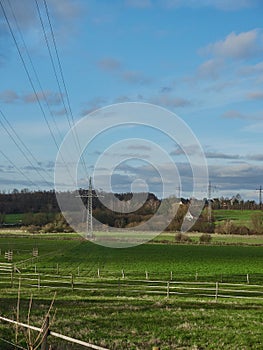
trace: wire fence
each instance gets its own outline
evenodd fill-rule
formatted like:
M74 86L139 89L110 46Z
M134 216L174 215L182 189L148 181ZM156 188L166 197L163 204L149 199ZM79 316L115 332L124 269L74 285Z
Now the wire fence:
M70 290L76 292L84 292L91 295L134 297L149 296L162 296L171 297L180 296L196 298L212 298L216 300L220 298L256 299L263 301L263 285L257 284L253 284L248 281L246 275L246 283L227 282L215 281L217 282L207 281L200 281L160 280L147 278L141 279L130 279L126 277L112 278L102 278L97 276L97 278L88 278L81 276L71 274L67 275L47 274L39 273L12 273L0 272L0 288L17 288L20 282L22 288L52 289L55 290Z

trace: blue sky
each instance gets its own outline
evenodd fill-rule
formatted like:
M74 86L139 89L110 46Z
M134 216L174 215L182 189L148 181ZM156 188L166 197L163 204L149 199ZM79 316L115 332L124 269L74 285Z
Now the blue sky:
M90 0L46 0L53 29L74 120L77 121L93 110L115 103L136 101L156 104L176 113L194 132L206 154L210 179L215 188L213 197L230 196L240 193L244 199L257 199L257 188L262 184L263 164L262 139L263 125L263 3L259 0L199 0L155 0L94 1ZM0 0L3 6L35 90L35 95L10 32L3 12L0 7L0 108L2 112L0 130L1 149L0 158L0 190L10 190L14 188L47 189L53 187L53 175L57 149L39 105L39 100L58 146L72 125L70 113L66 114L67 100L57 61L43 1L37 1L54 61L62 92L58 88L36 6L36 2L32 0ZM149 181L149 189L159 194L160 190L155 171L150 175L146 163L133 161L128 161L117 168L113 181L115 191L126 191L139 174L141 178L145 175ZM136 137L145 138L157 143L169 153L181 171L182 194L190 195L187 183L189 168L177 145L152 131L141 128L134 131ZM112 142L117 142L120 131L111 131L100 137L85 152L85 160L91 176L96 160ZM31 153L21 144L11 129L10 125L18 134ZM128 137L131 131L121 130L122 138ZM138 151L130 146L131 155L139 156ZM171 193L175 192L178 185L171 182ZM38 79L35 75L29 60L33 62ZM82 182L85 174L78 176ZM17 147L10 135L17 141ZM3 125L9 130L9 135Z

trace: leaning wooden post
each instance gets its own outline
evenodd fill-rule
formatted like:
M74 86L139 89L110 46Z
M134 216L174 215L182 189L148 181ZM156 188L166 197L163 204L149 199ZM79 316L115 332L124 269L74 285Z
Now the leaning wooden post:
M97 272L98 278L100 278L100 271L99 267Z
M146 275L146 280L150 279L149 278L149 275L147 269L145 273Z
M170 275L170 279L172 282L173 278L173 272L171 270Z
M216 283L215 296L215 300L217 303L218 295L219 284L217 281Z
M42 330L43 335L42 337L41 348L39 349L44 350L48 350L48 345L47 340L49 333L49 316L47 316L44 323L43 328L43 332Z

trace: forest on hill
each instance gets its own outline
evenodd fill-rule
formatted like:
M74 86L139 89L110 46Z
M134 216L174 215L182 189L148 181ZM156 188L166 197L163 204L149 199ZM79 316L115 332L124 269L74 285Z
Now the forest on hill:
M59 232L72 231L62 215L58 204L55 191L36 191L32 192L26 189L19 191L16 189L9 193L0 193L0 225L5 227L9 225L24 227L33 232L41 230L44 232ZM215 198L211 200L204 199L201 201L204 208L201 214L196 221L192 228L193 231L212 233L216 232L221 233L237 233L242 234L259 233L263 233L263 222L262 213L260 212L261 206L254 201L243 201L240 196L237 195L231 198ZM194 201L201 202L194 199L188 199L171 197L160 200L152 193L142 194L146 199L143 205L136 210L127 212L121 211L117 209L113 211L106 207L101 201L98 194L94 193L92 204L93 208L93 216L100 222L108 226L120 228L130 228L138 226L141 222L146 222L156 213L162 202L162 207L167 207L168 212L172 210L176 213L168 225L166 231L179 231L186 215L194 216L194 213L189 213L190 204ZM223 211L238 210L243 213L248 210L254 212L246 225L240 223L237 225L230 217L220 218L220 223L213 213ZM68 202L72 196L81 196L85 208L87 202L87 190L83 189L76 191L59 193ZM128 205L130 200L133 198L133 193L121 193L113 195L118 199L121 206ZM85 212L81 213L84 227L86 221ZM10 221L9 218L12 216L20 219ZM111 195L103 192L103 197Z

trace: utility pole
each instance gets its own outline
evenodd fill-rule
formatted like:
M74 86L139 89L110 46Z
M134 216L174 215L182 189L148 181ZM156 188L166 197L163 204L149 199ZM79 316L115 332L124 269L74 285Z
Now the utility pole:
M211 194L212 190L211 181L209 181L208 188L208 205L207 218L209 223L211 222L212 218L212 214L211 199Z
M88 195L87 194L88 199L87 208L87 220L86 224L87 232L87 238L92 239L94 238L93 233L93 224L92 207L92 200L93 196L92 189L92 180L90 176L89 180Z
M180 185L176 188L177 190L177 194L178 192L177 198L179 198L180 200L181 196L181 186Z
M262 207L262 186L260 185L259 189L256 190L259 191L259 207L261 211Z
M92 180L90 176L89 179L88 194L79 195L76 197L87 198L86 211L87 214L86 219L86 238L89 239L94 239L93 229L93 225L92 206L93 191L92 186Z
M208 201L207 216L208 222L212 222L212 191L213 193L216 189L216 186L213 186L210 180L209 181L207 191L207 203Z

